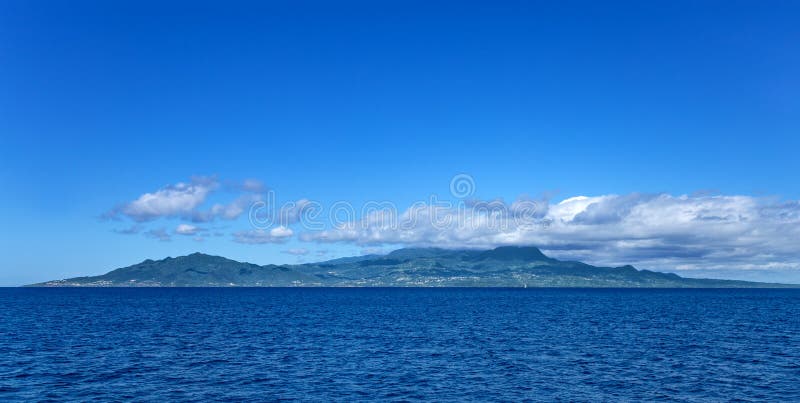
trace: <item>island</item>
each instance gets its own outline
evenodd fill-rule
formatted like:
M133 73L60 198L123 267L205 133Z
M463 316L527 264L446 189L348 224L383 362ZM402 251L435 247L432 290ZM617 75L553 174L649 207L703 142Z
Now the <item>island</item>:
M544 255L537 247L504 246L489 250L452 250L436 248L409 248L397 250L385 255L370 255L342 258L316 263L285 265L258 265L200 253L159 260L149 260L100 275L49 281L30 285L34 287L594 287L617 288L777 288L798 287L798 285L766 283L730 280L685 278L676 274L637 269L630 265L618 267L599 267L576 261L562 261Z

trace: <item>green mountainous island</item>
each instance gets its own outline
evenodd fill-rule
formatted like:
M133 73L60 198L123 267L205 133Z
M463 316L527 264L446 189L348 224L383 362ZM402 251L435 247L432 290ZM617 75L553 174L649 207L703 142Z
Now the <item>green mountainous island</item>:
M546 256L536 247L499 247L491 250L450 250L434 248L411 248L397 250L386 255L371 255L337 259L316 263L288 265L257 265L199 253L154 261L149 259L137 264L111 271L103 275L50 281L31 285L38 287L318 287L612 287L645 288L732 288L799 287L793 285L727 280L682 278L676 274L639 270L631 266L613 267L598 267L575 261L561 261Z

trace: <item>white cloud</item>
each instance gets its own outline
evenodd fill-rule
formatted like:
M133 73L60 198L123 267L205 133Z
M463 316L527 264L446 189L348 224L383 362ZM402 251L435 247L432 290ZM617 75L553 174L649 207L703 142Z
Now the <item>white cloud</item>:
M263 184L255 180L249 179L241 183L221 186L219 181L214 177L195 177L188 183L181 182L173 185L169 185L153 192L144 193L134 200L112 210L104 215L105 218L119 219L121 217L126 217L136 222L152 221L161 218L180 218L196 222L210 222L216 219L234 220L241 216L254 203L263 199L259 193L265 189ZM221 188L229 193L239 193L238 197L230 203L216 203L208 208L202 208L212 193L216 192Z
M119 209L119 213L139 222L152 220L161 217L179 216L189 214L206 200L208 196L218 185L216 178L196 177L189 183L182 182L168 186L151 193L145 193Z
M179 224L175 230L176 235L177 234L190 236L188 235L195 235L199 232L203 230L202 229L197 227L197 226L186 224Z
M473 202L465 209L418 204L399 214L394 214L387 223L386 217L367 216L358 221L327 230L300 234L301 240L323 242L344 242L369 245L437 246L455 248L487 248L503 245L534 245L557 257L585 260L591 263L612 265L633 264L643 268L671 270L718 269L800 269L800 206L800 202L742 196L675 196L664 194L630 194L626 195L581 196L569 198L555 204L522 200L509 204L493 201Z
M252 230L235 232L233 235L235 242L249 244L283 243L293 236L293 232L290 228L279 226L268 231L264 230Z
M293 231L289 228L284 226L279 226L270 230L269 235L275 238L287 238L292 236L293 235Z
M218 203L213 205L209 210L203 211L195 211L191 216L192 221L197 222L208 222L213 221L217 217L228 220L233 220L237 218L249 208L254 203L263 199L259 194L245 194L228 204L222 204Z

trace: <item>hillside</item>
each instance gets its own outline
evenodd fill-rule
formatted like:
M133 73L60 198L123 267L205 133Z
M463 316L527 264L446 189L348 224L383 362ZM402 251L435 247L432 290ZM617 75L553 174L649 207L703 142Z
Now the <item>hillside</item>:
M401 249L385 255L375 255L353 258L341 258L325 262L295 265L257 265L199 253L154 261L149 259L134 265L114 270L100 276L82 277L44 282L31 286L58 287L100 286L113 287L225 287L232 286L265 287L309 286L316 287L571 287L611 287L708 288L792 287L788 285L726 280L684 278L672 273L663 273L637 269L631 266L611 267L598 267L579 262L557 260L546 256L536 247L501 247L491 250L452 250L432 248L415 248Z

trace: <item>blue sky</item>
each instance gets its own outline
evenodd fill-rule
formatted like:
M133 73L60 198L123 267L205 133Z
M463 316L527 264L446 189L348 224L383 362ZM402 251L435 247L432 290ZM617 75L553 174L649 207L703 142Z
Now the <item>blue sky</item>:
M536 243L558 256L701 275L800 282L797 247L790 238L797 233L800 108L800 33L797 2L504 2L276 2L263 4L242 2L51 2L9 1L0 5L0 210L2 220L0 286L102 272L143 260L200 251L258 263L309 261L409 245L484 246ZM416 201L448 196L451 177L466 172L476 185L472 199L535 200L550 219L577 226L535 235L471 233L443 234L432 229L406 237L386 232L329 237L330 243L294 222L287 226L293 236L243 244L236 234L254 230L245 212L201 222L187 214L260 198L272 189L277 203L310 199L325 207L342 200L357 206L371 200L393 202L401 213ZM208 195L143 218L131 205L145 195L168 198L205 182ZM604 211L603 220L589 222L563 209L580 201L579 211ZM181 223L205 234L198 240L175 232ZM694 210L687 225L677 229L663 224ZM586 240L587 234L613 233L627 235ZM259 181L264 188L245 190L246 180ZM683 206L677 214L663 204Z

